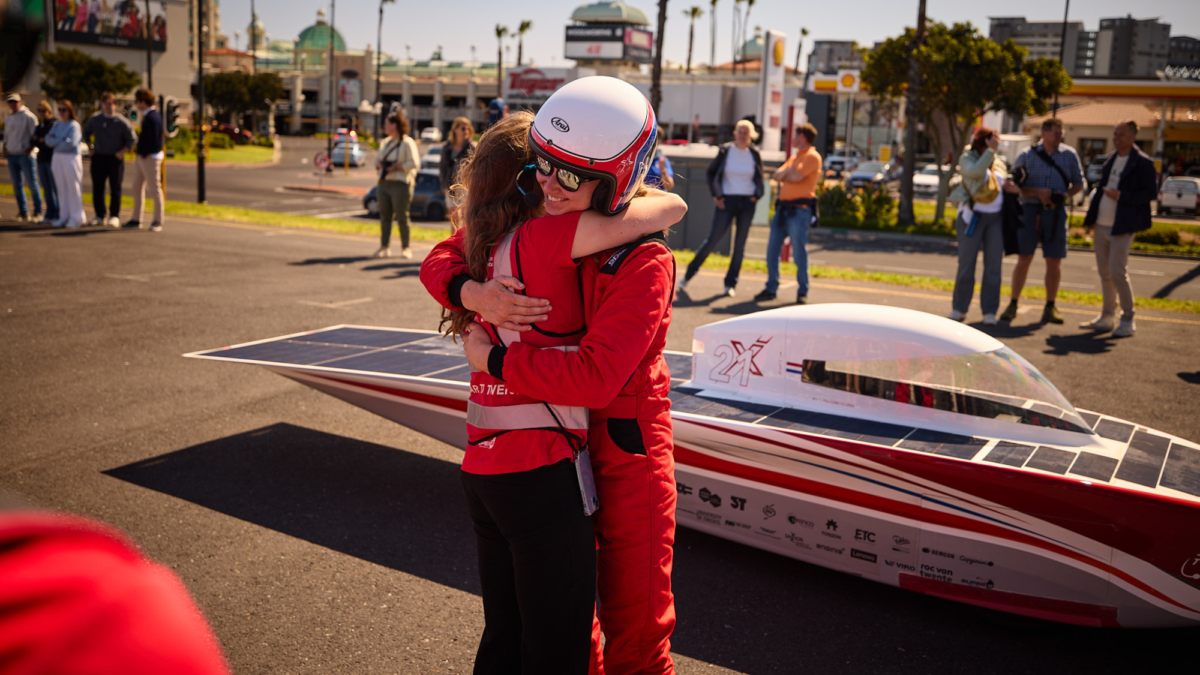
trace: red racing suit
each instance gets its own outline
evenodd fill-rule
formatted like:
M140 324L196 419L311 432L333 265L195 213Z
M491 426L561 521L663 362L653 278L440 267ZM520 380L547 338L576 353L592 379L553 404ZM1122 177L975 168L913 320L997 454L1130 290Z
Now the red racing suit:
M662 354L671 317L671 302L675 279L674 257L660 234L633 243L583 260L580 269L587 330L576 351L543 350L518 342L502 354L502 376L512 389L532 398L591 409L589 440L601 509L594 516L598 546L599 625L607 638L601 659L598 635L593 635L594 673L613 675L674 673L669 640L676 621L670 582L674 543L676 494L669 398L670 374ZM433 297L449 309L463 309L451 302L467 278L460 233L436 245L423 262L420 278Z

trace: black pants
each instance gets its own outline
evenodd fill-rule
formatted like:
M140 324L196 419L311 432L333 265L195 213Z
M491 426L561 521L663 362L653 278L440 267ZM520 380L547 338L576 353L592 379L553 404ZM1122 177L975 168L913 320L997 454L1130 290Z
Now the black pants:
M91 157L90 175L93 185L93 201L95 213L97 218L119 217L122 195L121 191L124 169L124 161L122 157L115 155L102 155L98 154ZM110 186L110 207L106 209L104 196L106 181Z
M495 475L460 473L476 535L485 624L474 667L474 675L584 675L588 672L591 631L596 593L596 547L592 518L583 514L582 500L572 463L567 460L525 472Z
M731 259L725 278L725 287L736 287L742 265L747 238L750 231L756 205L751 196L727 195L724 199L725 209L716 208L710 234L697 252L693 260L688 266L685 278L689 280L695 276L705 261L736 219L736 228L734 236Z

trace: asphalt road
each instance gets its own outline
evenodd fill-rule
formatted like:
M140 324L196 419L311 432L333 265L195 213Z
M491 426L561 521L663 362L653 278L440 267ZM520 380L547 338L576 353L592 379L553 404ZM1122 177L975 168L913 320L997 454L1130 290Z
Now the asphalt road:
M440 673L469 671L482 624L472 537L457 479L459 451L256 367L182 359L182 353L343 323L436 328L439 309L418 284L418 260L368 260L372 239L175 219L162 232L40 230L0 222L0 411L0 488L37 504L87 514L116 524L180 574L212 623L236 673ZM1091 630L1024 621L900 590L682 529L677 538L674 581L679 622L672 642L680 673L878 673L1163 672L1194 661L1195 629L1126 632ZM1035 364L1079 407L1107 412L1192 439L1200 439L1195 403L1200 383L1200 320L1188 315L1141 316L1135 339L1097 338L1068 326L1044 327L1029 313L992 332ZM694 327L757 309L743 298L719 298L720 275L704 271L678 302L668 347L687 351ZM878 285L819 282L810 300L890 303L940 313L949 308L946 295ZM1085 319L1091 311L1066 308L1069 319Z

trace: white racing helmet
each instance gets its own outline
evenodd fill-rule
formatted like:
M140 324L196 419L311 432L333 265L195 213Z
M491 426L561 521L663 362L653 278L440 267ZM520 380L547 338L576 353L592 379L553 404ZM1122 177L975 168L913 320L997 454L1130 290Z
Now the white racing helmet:
M632 85L613 77L593 76L571 81L549 97L536 116L529 132L529 144L537 156L554 168L575 174L583 180L598 179L600 183L593 195L593 208L606 215L613 215L623 210L648 171L657 139L656 116L646 97Z

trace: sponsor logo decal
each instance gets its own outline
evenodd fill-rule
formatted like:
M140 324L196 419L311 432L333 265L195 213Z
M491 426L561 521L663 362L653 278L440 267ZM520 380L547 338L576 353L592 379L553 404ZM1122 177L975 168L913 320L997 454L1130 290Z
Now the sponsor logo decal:
M523 94L529 99L540 93L542 98L547 97L555 91L565 83L565 78L548 77L539 69L512 70L508 74L510 78L509 87L514 94ZM565 132L570 129L560 129ZM559 127L552 121L555 127Z
M565 133L570 131L570 127L566 121L559 117L555 117L551 119L551 125L557 130Z
M974 579L960 579L960 582L965 585L992 590L994 587L994 583L991 579L985 580L978 577Z
M727 526L744 529L751 529L749 525L726 519L723 523Z
M830 546L825 544L818 543L816 546L816 549L840 555L844 554L845 548L843 547L839 548Z
M786 362L786 369L788 373L803 374L803 363Z
M892 538L893 543L892 550L897 552L906 553L910 552L911 541L905 537L898 535L893 535Z
M1182 566L1180 572L1181 576L1191 579L1200 580L1200 553L1198 553L1190 559L1185 561Z
M921 577L953 583L953 570L947 568L943 568L932 565L922 564L919 572Z
M806 543L802 537L793 533L787 533L784 537L797 546L805 549L812 550L812 546Z
M836 521L830 518L825 525L825 529L820 532L823 536L841 540L842 536L836 533L838 526Z
M860 529L856 529L855 538L856 541L862 541L874 544L876 542L875 533Z
M759 526L757 533L777 539L779 538L777 529L771 529L763 526Z
M815 527L815 523L811 521L800 518L790 513L787 517L788 522L793 525L800 525L811 529Z
M916 567L912 565L891 560L885 558L884 563L889 567L894 567L906 572L916 572Z
M730 496L730 506L732 509L744 511L744 508L746 503L746 499L744 498L734 496Z
M743 387L748 386L750 376L762 377L763 373L755 359L770 341L771 337L760 337L748 347L738 340L731 340L729 344L720 345L714 352L714 357L719 360L709 373L709 378L714 381L726 383L730 382L732 377L740 374L739 384Z
M683 495L691 495L693 491L693 488L689 486L682 483L677 483L677 493Z
M722 521L721 516L718 514L697 510L695 513L697 520L713 525L721 525Z
M922 548L922 552L924 553L947 558L952 560L956 559L955 554L942 551L936 549L926 548Z
M498 384L487 384L471 385L471 393L492 396L506 396L511 393L503 382Z
M838 529L837 521L830 519L825 523L826 530L835 531Z
M762 511L764 515L764 520L768 520L778 514L774 508L773 504L762 507Z
M496 441L496 437L494 437L481 442L476 446L482 448L489 449L493 448Z
M857 549L851 548L850 557L872 563L877 563L877 555L873 553L862 551Z
M961 554L958 558L959 561L964 562L970 565L985 565L990 567L994 565L993 561L987 561L979 559L969 557Z
M708 503L715 508L719 508L721 506L722 500L720 496L712 493L705 487L700 490L699 497L702 501Z

